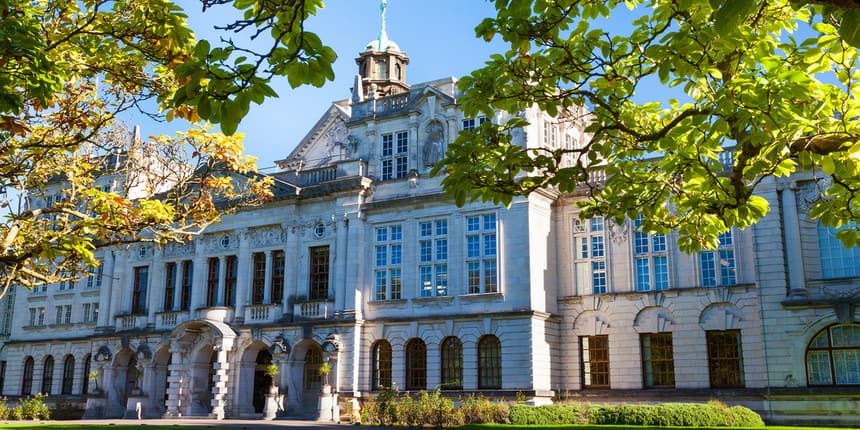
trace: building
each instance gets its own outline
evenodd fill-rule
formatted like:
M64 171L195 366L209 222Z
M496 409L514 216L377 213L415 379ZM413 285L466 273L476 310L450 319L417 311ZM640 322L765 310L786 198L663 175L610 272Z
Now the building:
M760 191L775 209L753 228L724 233L718 250L689 255L678 252L673 236L638 233L636 219L620 225L601 219L580 219L575 203L584 196L546 191L516 199L509 208L474 202L458 208L428 173L460 130L508 118L467 118L460 113L455 80L445 79L410 86L406 80L407 55L383 35L361 51L352 99L333 103L289 156L279 162L274 202L229 216L195 240L158 248L146 245L102 251L100 271L74 285L51 285L32 291L20 289L0 303L3 340L0 372L2 395L13 397L42 392L57 400L86 402L90 416L120 417L140 401L143 416L254 417L263 413L270 385L278 385L287 415L329 419L336 405L372 397L380 389L394 386L407 391L442 389L451 397L476 393L505 399L521 395L538 404L566 398L604 402L704 401L713 398L754 407L770 421L860 423L860 326L855 309L859 299L860 249L843 249L828 230L807 217L813 179L804 173L766 183ZM575 145L585 140L583 121L560 120L533 108L519 113L531 123L512 137L525 147ZM582 119L588 112L577 107L561 114ZM323 362L333 369L329 376L319 376ZM271 363L280 371L273 377L265 372Z

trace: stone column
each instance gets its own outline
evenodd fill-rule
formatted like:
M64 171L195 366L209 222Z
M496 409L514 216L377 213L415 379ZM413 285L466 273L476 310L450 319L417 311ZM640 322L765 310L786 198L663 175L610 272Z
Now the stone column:
M229 364L228 359L228 351L232 344L232 340L220 339L214 348L217 354L216 361L213 365L215 373L213 376L212 401L212 414L213 418L220 420L224 419L226 402Z
M169 347L171 355L171 363L168 367L168 374L167 379L168 385L167 392L168 398L165 402L166 410L164 417L177 417L181 416L184 409L190 405L185 404L189 401L190 381L185 368L184 358L188 353L190 346L190 342L186 342L172 341Z
M288 224L282 224L282 228L286 237L286 243L284 247L285 266L284 271L284 280L285 288L283 302L283 314L292 316L293 312L292 305L295 301L297 293L297 266L296 268L298 254L297 249L298 245L297 234Z
M805 297L809 295L805 284L805 278L800 231L800 223L798 215L797 196L798 189L797 182L792 181L788 189L783 191L783 224L785 239L785 244L787 261L785 263L788 269L788 273L789 295L793 297Z
M345 308L346 290L348 287L347 282L357 283L355 279L345 276L347 259L349 242L347 237L348 231L346 227L349 224L345 221L342 223L336 220L333 224L333 228L337 228L335 232L336 236L334 246L331 254L334 259L333 263L334 271L333 281L334 285L334 298L335 300L333 312L341 314Z
M153 327L156 325L156 310L162 308L164 301L165 272L163 263L161 258L163 254L160 247L156 247L153 253L153 257L151 265L151 271L152 275L149 280L149 285L147 286L148 296L146 299L148 312L147 319L147 325ZM170 309L164 309L165 311Z
M449 107L446 111L447 122L448 126L448 132L447 141L444 149L447 150L447 144L454 141L458 135L460 128L458 125L458 118L457 111L454 107Z
M218 256L219 264L218 287L216 292L215 305L218 306L226 306L224 294L225 290L226 270L226 260L225 256Z
M116 251L106 251L103 262L101 287L99 294L100 311L97 320L97 327L102 327L112 325L113 317L116 312L112 305L115 300L122 296L122 291L114 291L113 287L116 274L115 271Z
M206 306L206 295L207 281L206 277L207 271L207 259L205 255L204 242L203 238L198 238L195 242L195 254L193 258L193 277L192 281L190 309L191 313L190 318L195 318L193 311Z
M237 258L237 273L236 298L234 320L238 323L244 322L244 308L250 297L249 290L251 277L250 272L251 263L249 234L247 229L241 229L237 234L239 241L239 250Z
M431 391L440 388L441 380L441 370L439 364L441 363L440 346L438 343L426 343L426 390Z
M409 117L409 131L408 154L408 163L407 172L413 169L420 170L423 165L423 160L420 159L423 152L419 150L418 127L418 113L412 113Z
M263 297L263 304L271 304L272 292L273 257L272 254L272 250L266 250L265 253L265 275Z

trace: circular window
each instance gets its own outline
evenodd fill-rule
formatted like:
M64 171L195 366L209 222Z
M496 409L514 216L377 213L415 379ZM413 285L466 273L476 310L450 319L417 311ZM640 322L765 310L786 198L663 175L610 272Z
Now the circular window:
M222 248L226 248L230 246L230 238L229 236L225 236L221 238L220 244Z
M139 258L144 258L147 254L147 249L144 247L140 247L138 250L138 254Z
M321 238L325 233L326 228L324 227L326 226L321 223L317 223L314 228L314 233L316 237Z

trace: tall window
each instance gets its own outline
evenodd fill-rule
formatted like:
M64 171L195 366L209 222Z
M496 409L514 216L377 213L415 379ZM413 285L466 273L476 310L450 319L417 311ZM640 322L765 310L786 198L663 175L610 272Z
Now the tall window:
M180 310L189 310L190 308L191 293L193 282L193 261L187 260L182 262L182 276L180 298Z
M403 178L407 176L408 162L408 131L399 131L401 132L382 134L382 180L387 180Z
M84 366L82 376L82 383L81 394L83 395L88 393L89 389L89 382L90 378L89 376L91 369L91 355L87 354L84 359Z
M385 340L379 340L372 346L372 367L371 384L373 390L387 389L392 387L392 352L391 345Z
M386 62L384 61L380 61L376 63L376 79L383 80L388 79L388 67Z
M819 223L818 228L818 239L821 258L822 272L823 278L828 279L832 278L855 277L860 276L860 249L856 246L847 249L836 236L839 230L831 227L826 227ZM841 228L856 228L853 223Z
M98 318L99 308L99 302L93 303L84 303L82 306L82 323L96 323Z
M53 394L52 393L54 366L54 360L52 356L48 355L44 361L44 366L43 370L41 391L39 392L49 395Z
M706 331L709 372L710 384L712 388L743 387L745 383L744 379L742 353L741 336L740 330L726 330L722 331Z
M421 296L424 297L448 295L448 223L445 219L419 223L419 273L421 285Z
M501 345L499 340L496 336L490 335L484 335L479 341L477 346L478 352L478 389L497 389L501 388Z
M252 305L258 305L263 304L265 288L266 264L266 255L261 252L253 253L253 265L252 288Z
M558 147L558 125L546 120L543 122L544 128L544 133L543 137L544 143L544 148L555 149Z
M672 332L664 332L662 333L641 334L642 369L643 373L643 386L647 388L673 388L675 384Z
M74 377L74 370L75 360L72 355L67 355L64 360L63 371L63 376L61 390L61 394L66 395L72 394L72 389Z
M736 284L736 277L733 236L731 231L719 234L719 245L718 250L712 251L701 251L700 256L702 286L708 287L713 286L728 286Z
M406 355L406 390L426 390L426 345L420 338L413 338L407 342L405 349Z
M206 299L206 306L211 307L216 305L216 300L218 287L220 266L220 261L218 257L208 258L207 292Z
M46 312L44 307L34 307L29 309L29 320L30 326L43 326L45 323L45 314Z
M579 294L605 294L608 289L608 281L606 267L605 223L603 217L595 217L587 220L574 219L573 222L576 277Z
M100 288L102 283L103 271L104 264L103 261L99 261L94 273L90 273L87 279L85 288Z
M226 265L224 297L224 305L230 307L235 307L236 303L237 278L238 276L238 259L236 255L226 256Z
M375 228L375 289L374 300L380 301L387 300L397 300L401 298L401 275L402 249L402 228L399 224L391 226Z
M310 268L309 291L309 300L326 300L328 296L329 270L329 246L310 247Z
M32 387L34 372L34 360L31 356L27 356L24 362L22 379L21 392L21 396L27 396L32 394Z
M148 281L148 266L134 267L133 289L132 298L132 307L131 312L136 315L146 313L146 293Z
M463 351L462 344L457 337L446 337L441 344L441 388L445 390L463 389Z
M580 337L580 344L583 384L583 388L609 388L610 385L608 335L598 335L596 336L586 336Z
M277 250L272 252L272 270L271 289L272 287L271 296L271 303L281 303L283 299L284 284L285 276L285 255L283 250Z
M809 344L806 353L806 364L808 384L812 386L817 385L860 385L860 324L835 324L818 333Z
M166 264L165 270L166 272L163 306L163 311L167 312L173 310L177 279L178 268L176 262L171 262Z
M466 218L466 245L467 249L466 256L468 293L472 294L479 293L492 293L498 291L497 272L497 238L496 234L497 224L495 213Z
M0 396L2 396L4 392L3 386L4 387L5 386L6 366L7 362L5 360L1 360L3 361L0 361Z
M639 216L634 222L633 245L636 291L666 290L669 286L668 263L666 234L650 234L640 231L641 224L643 217Z

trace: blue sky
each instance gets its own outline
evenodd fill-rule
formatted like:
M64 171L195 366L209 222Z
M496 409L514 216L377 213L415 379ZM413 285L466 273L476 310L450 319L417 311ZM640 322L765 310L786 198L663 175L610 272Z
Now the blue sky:
M274 161L285 158L325 111L332 101L349 98L357 67L354 60L367 42L376 38L380 31L379 0L331 0L326 2L326 7L307 22L307 28L320 36L323 42L334 48L338 55L334 68L335 80L320 88L308 86L292 90L284 77L272 84L280 98L267 100L263 105L253 105L250 112L240 125L238 131L245 134L245 153L259 158L258 167L262 169L272 166ZM413 84L445 77L460 77L481 66L491 53L500 51L504 46L498 42L488 43L475 37L474 28L482 19L493 14L492 2L479 0L389 0L386 14L388 35L411 59L407 72L407 82ZM211 26L228 22L232 8L222 6L223 12L200 14L200 2L192 1L185 4L191 26L199 38L214 39ZM172 132L188 128L188 124L180 120L164 124L153 123L139 114L130 114L124 119L132 125L139 124L143 135Z

